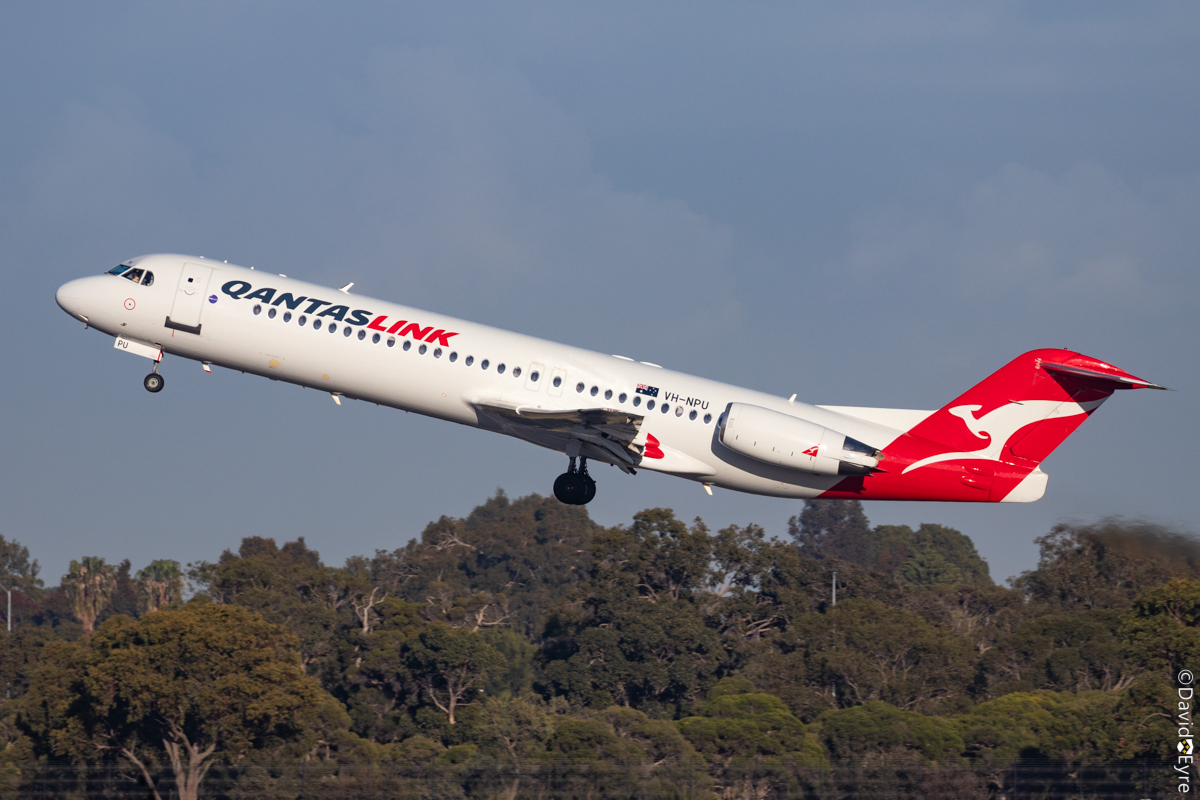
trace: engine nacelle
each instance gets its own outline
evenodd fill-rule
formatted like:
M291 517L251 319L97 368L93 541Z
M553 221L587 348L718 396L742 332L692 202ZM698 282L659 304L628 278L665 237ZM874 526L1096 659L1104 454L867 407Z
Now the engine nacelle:
M813 422L753 405L734 403L729 407L719 433L721 443L735 452L766 463L823 475L870 475L878 465L878 451L866 444Z

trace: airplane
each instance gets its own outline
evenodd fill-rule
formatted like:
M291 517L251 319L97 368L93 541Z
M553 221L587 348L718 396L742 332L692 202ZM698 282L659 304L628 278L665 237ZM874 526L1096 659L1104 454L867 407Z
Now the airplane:
M565 504L586 505L597 493L587 462L609 464L631 475L644 468L698 482L711 496L713 487L777 497L982 502L1032 502L1043 496L1048 479L1039 464L1116 390L1166 388L1069 349L1038 349L1019 356L937 411L813 405L681 373L619 355L607 355L354 294L351 283L337 290L204 257L155 253L131 259L102 274L69 281L56 291L57 305L86 326L115 337L114 348L154 361L143 387L156 394L166 385L158 366L166 354L249 373L326 392L340 405L342 398L358 399L512 436L568 456L568 467L553 483L553 494Z

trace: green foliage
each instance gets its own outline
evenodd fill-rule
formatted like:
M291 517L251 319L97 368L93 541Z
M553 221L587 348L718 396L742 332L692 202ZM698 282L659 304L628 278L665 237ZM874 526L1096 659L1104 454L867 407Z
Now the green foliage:
M501 624L536 642L550 610L581 577L591 556L591 539L598 528L581 506L569 506L535 495L511 501L501 491L491 498L464 519L442 518L426 527L419 539L390 553L379 551L367 565L373 582L387 589L394 596L413 602L429 602L442 614L431 617L455 626L467 625L472 629Z
M28 595L37 595L44 584L38 576L40 568L36 559L30 561L28 548L14 540L9 540L0 534L0 590L6 593L6 602L0 613L8 614L13 592ZM10 630L14 627L13 620L6 617L6 627Z
M85 635L92 633L102 611L109 605L116 586L116 571L100 557L87 556L80 561L70 561L70 570L62 579L62 585L70 602L73 613L81 621Z
M1024 573L1013 584L1033 601L1055 604L1067 608L1125 608L1142 592L1175 577L1200 579L1200 540L1155 524L1108 519L1094 525L1057 525L1050 533L1038 538L1040 557L1037 569Z
M1167 583L1148 591L1135 601L1131 610L1125 617L1121 632L1128 654L1145 668L1174 675L1183 667L1195 668L1200 662L1200 580L1173 579Z
M1127 687L1132 680L1134 670L1124 657L1118 631L1120 616L1114 611L1095 610L1076 614L1047 614L1031 619L1000 639L995 647L986 653L980 663L981 691L991 698L1012 692L1044 690L1077 692L1095 690L1108 691Z
M842 704L859 704L874 701L885 701L901 708L924 711L955 708L968 701L966 697L974 666L971 644L949 631L932 625L911 611L890 607L877 600L852 598L823 614L808 615L796 627L807 644L809 676L836 687Z
M995 586L968 538L940 525L869 527L857 502L811 503L792 522L794 543L775 540L753 523L711 531L658 508L640 512L627 527L597 528L582 509L534 496L510 501L500 492L463 519L441 518L408 546L329 568L303 543L247 537L238 550L189 569L199 600L181 607L182 575L177 562L157 560L133 576L129 563L78 562L60 587L40 592L27 552L12 542L10 566L29 586L14 593L14 617L22 623L1 649L0 797L28 795L36 762L69 761L98 770L59 791L63 796L105 793L94 776L139 780L151 796L161 775L175 772L182 800L200 791L232 798L337 797L842 797L871 795L881 786L932 797L1052 795L1063 788L1029 777L1047 764L1088 781L1099 768L1117 795L1152 796L1156 787L1139 783L1141 761L1172 751L1178 700L1172 674L1200 660L1200 576L1194 575L1193 540L1148 526L1112 523L1058 528L1042 540L1043 561L1011 589ZM72 615L96 628L88 637Z
M925 523L914 532L906 525L878 525L870 534L869 564L874 568L895 576L908 587L925 589L940 584L955 586L962 584L983 587L992 586L987 564L978 554L971 540L958 531L944 526Z
M504 657L481 636L439 624L426 627L408 642L403 655L404 663L417 686L439 710L446 714L450 725L456 724L456 710L473 702L489 677L502 674L507 665Z
M788 520L788 533L806 556L818 558L831 557L866 566L870 564L870 531L869 524L858 500L806 500L802 513Z
M198 596L220 604L235 605L256 611L270 622L285 626L297 636L303 667L319 672L327 659L336 651L339 637L345 629L353 626L352 601L364 593L366 582L348 572L327 567L320 561L319 554L307 547L302 537L279 548L272 538L249 537L244 539L237 555L226 549L216 563L201 562L190 567L189 578L196 586Z
M878 701L870 701L861 705L828 712L821 717L821 736L831 756L837 758L856 759L871 754L890 754L913 752L930 761L937 761L956 758L964 750L964 742L954 722L943 718L928 716L897 708L889 703Z
M142 610L148 614L181 602L182 598L184 575L179 562L172 560L156 560L136 574L139 590L139 598Z
M726 654L719 634L710 623L705 611L708 594L710 539L700 522L690 528L676 519L669 510L655 509L638 513L631 527L610 529L594 536L592 564L579 589L578 602L555 613L547 624L542 655L546 690L587 706L633 705L654 716L674 714L695 704L715 681Z

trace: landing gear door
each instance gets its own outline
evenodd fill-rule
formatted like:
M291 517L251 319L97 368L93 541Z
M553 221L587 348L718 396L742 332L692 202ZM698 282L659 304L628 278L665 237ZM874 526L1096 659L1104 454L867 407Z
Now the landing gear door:
M550 382L547 393L551 396L561 396L563 392L563 387L566 380L566 370L561 368L554 368L550 374Z
M185 263L181 273L170 314L167 318L166 327L190 333L200 334L200 320L213 268L193 263Z

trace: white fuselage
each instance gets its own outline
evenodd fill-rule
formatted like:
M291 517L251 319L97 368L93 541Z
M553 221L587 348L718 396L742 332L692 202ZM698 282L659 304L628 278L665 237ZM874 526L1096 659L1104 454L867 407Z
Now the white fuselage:
M154 273L153 285L138 285L111 273L72 281L59 289L58 304L93 328L174 355L484 429L497 430L559 450L553 443L494 424L478 409L489 406L540 411L609 408L644 416L638 442L654 437L663 456L642 458L635 467L678 475L712 486L781 497L814 497L838 483L839 477L803 473L748 458L723 447L717 435L718 420L731 402L747 403L809 420L881 449L927 413L813 406L615 356L607 355L268 273L196 257L160 253L124 263ZM204 286L184 286L185 274L205 278ZM171 329L164 324L172 316L183 323ZM614 462L592 449L589 458Z

